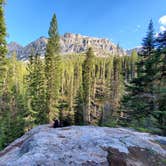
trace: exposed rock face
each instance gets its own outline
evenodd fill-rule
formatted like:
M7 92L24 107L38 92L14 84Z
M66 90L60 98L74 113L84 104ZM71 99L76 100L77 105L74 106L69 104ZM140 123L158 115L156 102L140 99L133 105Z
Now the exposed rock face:
M107 165L116 166L164 166L166 157L166 137L155 136L145 133L141 133L130 130L129 129L119 128L95 127L91 126L74 126L63 128L52 128L47 125L42 125L44 126L39 126L33 129L17 140L8 146L4 151L0 152L0 166L65 166L69 165L74 166L109 166Z
M21 58L21 57L23 54L23 47L15 42L12 42L8 44L8 49L9 51L8 56L11 56L14 51L17 55L20 55L20 60Z
M134 50L138 53L142 51L142 47L140 46L137 47L132 49L126 50L127 55L131 55Z
M87 51L88 47L92 47L93 48L96 55L97 56L109 56L113 54L125 55L127 53L122 49L117 49L117 46L107 39L96 38L92 37L84 36L77 34L66 33L65 35L60 37L61 54L81 53L85 53L83 52ZM30 55L33 48L34 52L40 54L43 58L44 54L45 56L46 46L48 39L44 37L40 37L40 38L24 47L22 47L19 45L15 43L15 47L13 47L13 42L8 44L9 55L9 57L14 50L17 54L18 59L23 60L27 60L29 55Z

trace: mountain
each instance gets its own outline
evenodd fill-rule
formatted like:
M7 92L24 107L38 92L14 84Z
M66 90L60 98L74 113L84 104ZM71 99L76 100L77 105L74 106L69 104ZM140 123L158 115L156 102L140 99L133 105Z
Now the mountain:
M126 52L121 48L117 49L117 46L113 43L107 39L101 38L90 37L77 34L67 33L60 37L61 54L81 53L85 53L88 48L88 47L92 47L94 51L96 56L99 56L104 57L112 55L119 54L122 56L126 54ZM23 47L18 44L14 42L8 44L8 49L9 51L8 56L12 56L10 55L15 51L17 54L17 58L21 60L27 60L29 55L30 55L33 48L34 52L40 54L42 58L45 54L47 41L49 40L45 37L41 37L35 41L31 42L31 43L24 47Z
M131 55L134 50L138 53L139 52L141 52L142 48L143 47L139 46L138 47L131 49L126 50L127 55Z
M31 130L21 137L9 145L7 148L0 152L0 165L3 166L110 166L108 165L115 166L165 166L166 152L166 137L137 132L133 130L125 128L111 128L107 127L87 126L73 126L61 128L53 128L49 125L41 125Z
M21 58L21 57L23 54L23 47L17 43L16 42L12 42L8 44L8 48L9 52L8 50L8 56L9 56L14 52L16 52L17 55L20 55L20 60Z

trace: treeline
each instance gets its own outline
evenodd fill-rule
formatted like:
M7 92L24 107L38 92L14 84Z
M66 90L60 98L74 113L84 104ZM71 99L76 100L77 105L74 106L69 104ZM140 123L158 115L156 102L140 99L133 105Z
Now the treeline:
M3 15L3 1L1 0L0 5L0 36L0 129L0 150L11 142L32 128L37 125L51 123L56 119L62 121L66 121L71 125L95 125L115 127L119 125L133 127L139 129L148 129L148 131L154 131L164 135L166 123L165 94L165 67L166 59L165 55L166 39L166 33L159 34L157 39L154 38L153 26L152 21L149 26L147 35L143 42L143 48L138 56L136 51L132 52L131 56L110 55L109 57L102 58L94 56L93 48L89 48L85 54L60 55L59 37L56 16L53 15L48 33L49 37L44 59L40 59L40 55L36 54L32 51L28 62L21 62L16 59L15 52L10 59L6 57L7 51L5 22Z

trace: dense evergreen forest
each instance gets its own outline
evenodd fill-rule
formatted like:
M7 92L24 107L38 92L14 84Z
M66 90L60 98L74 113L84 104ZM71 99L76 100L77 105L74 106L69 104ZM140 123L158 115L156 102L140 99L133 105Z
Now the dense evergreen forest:
M48 32L49 36L45 57L46 58L42 59L32 51L28 62L18 61L16 58L16 53L13 53L12 57L7 58L6 28L4 17L4 0L0 0L0 150L11 142L35 126L41 124L52 123L54 119L58 119L63 122L66 121L71 125L96 125L114 127L118 126L131 127L142 131L146 131L163 135L166 135L166 57L166 31L155 37L152 20L149 24L147 33L142 44L142 49L138 54L134 50L130 56L111 55L108 57L95 57L93 48L89 48L85 54L60 55L60 50L58 28L56 16L54 13Z

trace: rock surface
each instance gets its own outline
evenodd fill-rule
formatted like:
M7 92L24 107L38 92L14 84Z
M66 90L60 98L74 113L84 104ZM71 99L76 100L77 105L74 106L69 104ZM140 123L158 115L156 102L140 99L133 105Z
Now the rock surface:
M147 133L141 133L134 131L130 129L120 128L94 127L95 126L73 126L62 128L52 128L48 125L43 125L35 128L28 132L23 136L15 141L7 147L4 151L0 152L0 166L69 166L67 165L76 166L109 166L107 165L116 166L164 166L166 161L166 137L162 137L155 135L151 135Z
M103 56L105 57L113 54L120 54L121 56L126 54L126 53L122 48L118 49L117 50L117 46L107 39L97 38L80 35L78 34L67 33L60 37L61 54L81 53L85 53L83 52L87 51L88 47L92 47L93 48L96 55L97 56ZM31 43L24 47L23 47L18 44L14 42L9 43L8 46L9 53L8 56L12 56L10 55L15 51L17 54L18 59L23 60L27 60L33 48L34 52L39 54L43 57L45 54L46 49L46 45L48 40L46 37L41 37L35 41L31 42Z

